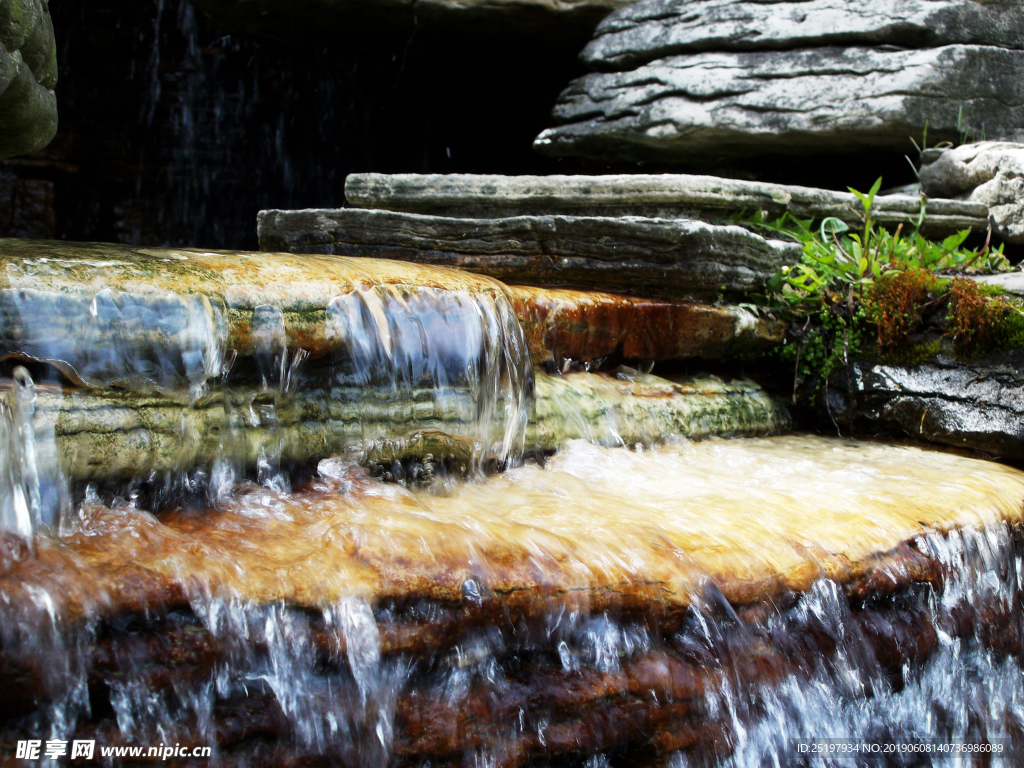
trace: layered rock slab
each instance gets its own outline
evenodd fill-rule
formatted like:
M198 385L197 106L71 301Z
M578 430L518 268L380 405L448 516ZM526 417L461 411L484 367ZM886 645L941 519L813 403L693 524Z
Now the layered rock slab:
M863 205L854 195L837 191L699 175L669 174L635 174L588 176L520 176L441 174L350 174L346 180L346 201L357 207L441 216L476 218L553 214L584 216L639 216L655 218L697 218L712 221L724 216L765 211L774 218L788 212L800 218L819 219L834 217L855 226L863 226ZM940 194L925 202L925 230L937 233L986 228L988 212L985 203L942 199ZM920 216L922 202L916 195L876 196L871 216L883 226L914 225Z
M702 222L628 217L524 216L495 219L462 219L359 209L309 210L293 211L261 210L258 221L261 248L297 253L356 254L460 268L512 282L560 286L602 288L639 296L702 297L725 291L756 291L780 266L800 260L800 248L795 244L769 240L735 226L713 226Z
M427 429L455 436L448 454L461 455L466 440L476 461L504 462L521 454L533 376L527 348L506 287L492 279L445 269L367 259L134 248L94 244L0 241L0 354L11 390L0 405L0 444L9 440L13 455L29 430L51 467L62 467L73 479L124 479L209 468L217 459L249 469L259 462L305 462L366 441L404 440Z
M162 593L182 596L205 581L211 594L234 595L261 605L280 601L307 608L330 608L349 598L367 600L374 608L418 597L478 610L479 599L544 601L552 597L656 610L688 606L702 594L709 576L733 606L753 605L784 591L806 592L823 575L852 590L886 589L885 574L871 575L880 560L912 556L900 547L924 535L1020 522L1024 483L1020 471L994 463L917 449L803 436L676 445L645 453L577 444L545 470L532 466L462 487L449 497L379 483L346 462L325 462L319 487L296 493L277 493L289 516L246 516L246 507L263 503L256 489L203 516L174 512L161 519L129 509L120 512L88 504L79 523L99 535L74 535L70 546L42 541L37 560L5 560L0 582L12 599L5 611L23 601L25 584L66 582L67 589L54 595L57 621L77 621L94 609L117 611L117 601L96 600L109 592L122 595L129 585L118 582L116 565L131 563L149 579L178 585ZM930 578L925 556L915 567L887 574L889 591ZM308 546L309 536L321 544L325 517L336 523L329 546ZM150 535L119 538L105 535L127 526L151 529ZM623 477L642 482L649 493L638 497ZM404 637L422 648L436 640L429 635ZM749 497L759 500L759 515L749 514ZM815 491L807 493L807 476L816 478ZM470 580L479 591L464 590ZM400 612L381 621L404 618Z
M579 156L605 160L690 163L769 152L785 154L872 149L907 150L910 138L920 137L926 123L930 139L956 141L965 127L1010 141L1021 137L1024 123L1024 51L981 45L950 45L930 49L906 50L877 47L827 47L787 51L711 52L665 57L626 72L594 73L574 81L561 95L552 113L559 126L540 133L533 146L541 153L553 156Z
M861 362L852 367L857 416L872 424L901 430L911 437L961 448L968 448L1011 459L1024 459L1024 353L1018 350L969 362L962 362L940 355L920 365L910 366ZM836 409L841 415L848 405L841 404Z
M42 472L55 476L57 468L74 481L110 481L207 469L220 460L250 470L269 455L279 462L304 464L344 451L365 464L380 465L407 458L425 459L463 474L471 470L475 445L466 436L478 433L478 404L471 392L453 388L449 392L428 389L399 393L365 387L325 385L305 380L292 392L282 393L253 386L232 386L198 401L112 390L87 390L38 384L33 390L33 410L28 422L34 436L35 461ZM525 438L526 451L555 452L569 440L580 439L607 445L652 445L682 438L697 439L714 435L775 435L789 428L789 419L784 408L750 380L727 382L712 376L691 376L672 381L628 370L618 374L572 373L561 377L538 373ZM11 392L12 382L0 380L0 392Z
M52 23L46 0L0 0L0 158L29 153L47 145L55 134L57 125L57 108L54 90L57 78L56 50Z
M1020 49L1024 40L1024 14L1016 0L981 2L977 0L900 0L856 2L845 0L798 0L787 2L740 2L725 0L642 0L618 11L604 19L580 57L589 67L599 70L626 70L668 56L689 52L804 48L850 44L892 45L902 48L932 48L952 44L978 44Z
M989 211L989 219L993 232L1002 240L1012 243L1024 243L1024 144L1005 142L978 142L947 149L926 149L922 154L920 177L922 189L928 195L957 198L986 205Z
M448 322L458 324L461 317L479 324L481 318L464 304L477 299L494 304L483 318L501 328L515 322L505 287L499 282L465 272L390 261L324 256L139 248L118 245L0 239L0 357L47 362L78 384L103 387L114 383L164 391L183 390L223 374L224 355L231 349L239 359L297 349L316 359L342 351L352 343L344 327L354 321L369 333L373 324L359 321L362 306L374 317L386 318L394 301L403 302L400 315L436 313L443 304L452 314Z

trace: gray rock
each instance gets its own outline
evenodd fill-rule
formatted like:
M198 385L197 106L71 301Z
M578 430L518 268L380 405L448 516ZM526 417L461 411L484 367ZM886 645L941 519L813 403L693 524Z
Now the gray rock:
M981 283L997 287L1008 293L1020 295L1024 296L1024 272L1015 272L993 275L975 276L971 276L971 278Z
M368 256L456 267L517 283L604 288L636 296L703 297L722 289L732 291L756 290L783 265L799 262L801 250L797 244L769 240L736 226L713 226L703 222L622 217L525 216L497 219L463 219L358 209L261 211L257 221L262 250Z
M516 176L482 175L352 174L346 179L346 201L358 207L443 216L479 218L553 214L584 216L640 216L656 218L701 218L707 220L743 212L767 211L773 217L788 211L801 218L835 217L854 225L863 224L863 206L853 194L803 187L694 175L670 174L653 175L639 174L599 176ZM987 207L977 203L934 199L927 201L927 230L936 235L969 228L984 229L987 225ZM918 219L921 204L919 196L877 196L873 212L876 220L885 225L912 224Z
M589 34L604 16L633 0L193 0L193 4L226 30L292 41L318 39L363 25L413 26L420 23L454 25L477 29L503 27L550 34Z
M926 364L908 367L881 364L859 363L854 366L859 415L879 425L900 428L910 436L942 444L979 450L1007 458L1024 458L1024 353L1019 350L967 364L939 356Z
M765 50L852 44L863 45L891 44L904 48L925 48L953 44L980 44L1014 48L1024 48L1024 7L1016 0L863 0L859 2L844 0L747 1L725 0L644 0L616 11L599 24L594 38L580 56L591 68L601 70L632 69L656 59L687 52Z
M57 78L56 53L53 29L46 0L0 0L0 158L23 154L40 149L50 142L56 132L57 112L54 89Z
M900 50L882 47L821 48L808 50L747 53L705 53L661 59L627 73L593 73L573 82L561 95L553 115L562 125L542 132L533 146L549 156L581 156L599 159L696 163L766 152L805 154L812 151L847 151L871 148L907 151L911 138L921 138L926 124L930 141L957 140L964 125L994 138L1024 138L1024 52L990 46L954 45L924 50Z
M989 216L993 232L1006 242L1024 243L1024 144L1004 142L981 142L944 150L930 149L922 153L921 182L926 195L949 196L985 204L989 210Z

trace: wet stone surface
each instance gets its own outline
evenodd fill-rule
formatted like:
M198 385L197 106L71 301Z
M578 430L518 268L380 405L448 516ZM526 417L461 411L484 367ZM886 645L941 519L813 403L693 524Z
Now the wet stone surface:
M893 427L915 438L957 447L979 450L994 456L1020 460L1024 457L1024 352L1016 351L964 363L941 355L922 365L911 366L859 363L854 365L855 396L858 416L874 426ZM848 404L836 402L836 410L840 415L846 412Z
M994 464L912 449L808 437L710 442L638 452L575 443L544 467L529 466L439 495L381 483L346 461L326 461L312 485L292 492L241 486L215 510L148 512L126 502L85 501L64 541L38 539L33 554L6 534L1 540L0 679L12 693L0 713L4 740L38 732L120 746L144 739L213 745L222 765L269 765L313 760L345 765L468 764L464 755L485 752L496 766L537 766L558 758L599 760L606 751L634 761L726 765L792 755L789 738L894 732L909 740L992 741L1016 756L1022 731L1014 713L1022 701L1019 566L1022 474Z

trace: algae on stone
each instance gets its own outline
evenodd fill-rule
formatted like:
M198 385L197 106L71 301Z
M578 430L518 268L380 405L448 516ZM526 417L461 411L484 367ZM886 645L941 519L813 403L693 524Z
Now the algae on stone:
M193 402L184 397L37 385L32 423L39 466L60 466L72 480L97 481L166 476L210 467L217 461L252 470L263 456L284 463L308 463L339 453L354 453L372 464L439 451L431 446L449 447L438 454L466 463L466 440L477 439L477 405L467 392L426 390L399 396L387 389L301 386L286 395L238 385ZM682 438L699 438L711 435L753 435L778 433L788 427L788 416L764 391L748 380L726 383L714 377L700 376L673 381L626 370L614 375L575 373L554 377L538 373L526 441L526 451L555 451L567 440L584 439L603 444L649 445ZM478 446L474 449L482 461L505 461L503 456L482 455Z

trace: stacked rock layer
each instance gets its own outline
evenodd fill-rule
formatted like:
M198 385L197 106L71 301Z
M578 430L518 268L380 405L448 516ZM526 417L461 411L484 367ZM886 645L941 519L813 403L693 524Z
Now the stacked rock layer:
M672 0L643 0L609 15L599 26L582 59L597 71L574 82L563 92L553 113L560 126L544 131L534 143L539 152L556 156L574 155L614 161L647 160L692 164L708 158L757 154L823 152L878 148L905 151L926 132L934 140L956 140L967 134L1007 139L1020 137L1024 105L1021 73L1024 69L1024 9L1015 1L984 3L973 0L902 0L896 3L864 3L841 0L803 0L775 3Z

